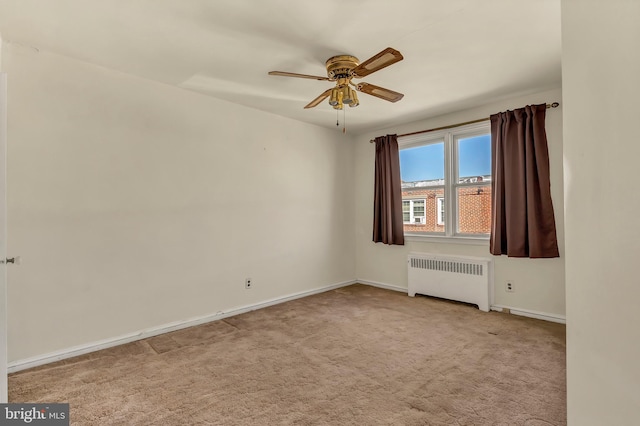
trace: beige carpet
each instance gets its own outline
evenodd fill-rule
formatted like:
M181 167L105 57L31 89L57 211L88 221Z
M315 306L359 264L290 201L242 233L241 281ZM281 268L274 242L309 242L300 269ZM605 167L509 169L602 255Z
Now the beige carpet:
M565 348L565 326L501 313L484 313L474 307L423 297L410 298L405 294L359 285L355 285L230 318L13 374L9 378L10 402L70 402L72 425L491 425L566 425Z

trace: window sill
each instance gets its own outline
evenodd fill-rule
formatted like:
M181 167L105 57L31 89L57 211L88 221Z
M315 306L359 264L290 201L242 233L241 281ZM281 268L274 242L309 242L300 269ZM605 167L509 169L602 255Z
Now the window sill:
M442 243L447 244L479 245L484 246L489 246L489 237L484 237L458 236L452 237L448 236L428 235L415 234L405 233L405 241L416 242Z

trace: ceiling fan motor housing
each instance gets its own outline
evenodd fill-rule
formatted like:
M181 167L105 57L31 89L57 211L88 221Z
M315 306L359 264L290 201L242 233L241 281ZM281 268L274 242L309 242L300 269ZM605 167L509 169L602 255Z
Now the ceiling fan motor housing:
M341 78L349 78L354 76L353 72L351 71L359 65L359 59L353 56L349 55L339 55L329 58L326 62L326 67L328 76L331 81L337 80Z

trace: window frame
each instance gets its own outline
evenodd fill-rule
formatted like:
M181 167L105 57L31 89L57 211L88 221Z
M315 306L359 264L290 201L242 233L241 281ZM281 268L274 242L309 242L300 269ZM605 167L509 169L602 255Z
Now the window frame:
M459 187L478 186L477 182L459 183L458 156L458 140L492 133L491 132L490 121L486 121L413 135L398 137L398 145L400 150L438 143L444 143L444 194L445 228L444 232L415 232L405 231L405 239L412 241L427 241L468 244L487 245L489 241L489 234L467 234L458 232L459 223L458 200L457 192ZM490 181L480 185L491 186ZM440 216L435 219L439 222Z

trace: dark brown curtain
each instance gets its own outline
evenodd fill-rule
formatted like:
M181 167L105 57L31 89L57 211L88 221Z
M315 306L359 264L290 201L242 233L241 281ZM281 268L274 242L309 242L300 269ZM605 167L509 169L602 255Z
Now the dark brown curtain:
M547 258L559 257L553 208L550 191L549 159L545 127L546 104L540 104L491 115L492 167L492 217L490 243L490 252L495 255L505 254L511 257Z
M375 138L376 153L375 158L374 216L373 231L373 241L393 245L404 245L400 165L397 139L397 135L388 135Z

